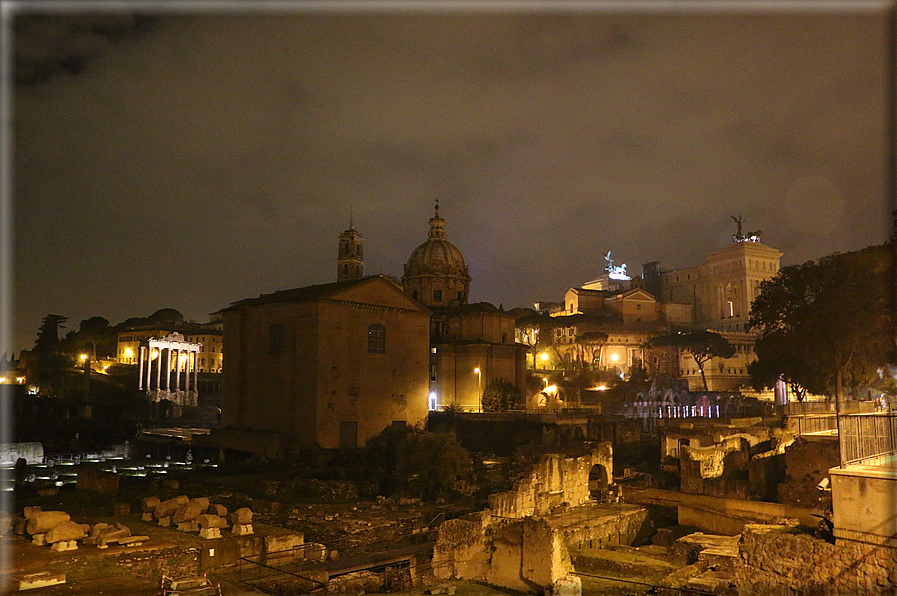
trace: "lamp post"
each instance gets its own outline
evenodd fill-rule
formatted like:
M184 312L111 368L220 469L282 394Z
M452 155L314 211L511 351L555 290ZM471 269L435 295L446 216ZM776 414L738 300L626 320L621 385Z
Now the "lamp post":
M481 380L481 370L478 366L473 370L478 376L478 393L479 411L482 411L482 403Z

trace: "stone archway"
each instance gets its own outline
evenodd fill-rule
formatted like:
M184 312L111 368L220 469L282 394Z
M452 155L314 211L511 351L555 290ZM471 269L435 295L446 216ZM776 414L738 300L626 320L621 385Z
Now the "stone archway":
M609 480L606 468L602 464L597 464L592 466L589 472L589 478L588 483L590 495L593 500L602 500L608 496Z

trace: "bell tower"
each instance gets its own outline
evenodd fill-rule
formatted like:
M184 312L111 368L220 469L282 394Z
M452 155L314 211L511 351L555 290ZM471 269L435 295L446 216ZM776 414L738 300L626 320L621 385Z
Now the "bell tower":
M350 216L350 225L348 229L342 232L339 236L338 262L337 281L343 281L357 279L363 277L363 247L364 241L363 236L355 229Z

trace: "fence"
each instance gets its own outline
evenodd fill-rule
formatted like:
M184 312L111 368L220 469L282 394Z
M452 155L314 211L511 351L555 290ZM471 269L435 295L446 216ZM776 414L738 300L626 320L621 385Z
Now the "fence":
M884 466L884 456L897 453L897 413L884 412L882 413L841 415L839 420L840 454L841 466L864 463L871 463L871 460L882 460L875 463Z
M797 421L797 430L799 435L804 435L816 433L827 433L837 436L837 419L834 413L830 414L823 414L794 416L793 419Z

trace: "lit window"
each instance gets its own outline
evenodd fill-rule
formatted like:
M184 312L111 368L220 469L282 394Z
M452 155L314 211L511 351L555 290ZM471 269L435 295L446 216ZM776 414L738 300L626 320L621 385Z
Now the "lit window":
M383 325L377 324L373 324L368 327L368 352L383 354L386 352L386 329Z

